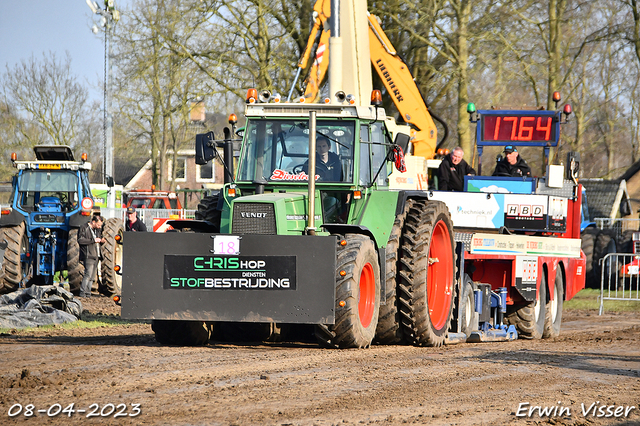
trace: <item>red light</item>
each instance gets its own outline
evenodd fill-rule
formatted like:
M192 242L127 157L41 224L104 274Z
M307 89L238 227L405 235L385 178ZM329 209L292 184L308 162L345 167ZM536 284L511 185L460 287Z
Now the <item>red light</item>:
M552 98L554 102L559 102L561 99L561 95L559 91L554 91L552 95Z
M111 298L113 298L114 302L118 303L121 299L121 298L119 295L115 295Z
M122 240L122 236L119 234L118 234L114 237L115 241L117 241L118 242Z
M564 114L569 115L572 113L572 108L570 104L566 104L563 110Z
M2 209L0 214L4 216L4 215L8 215L10 214L12 210L9 208L4 208L6 209Z
M117 272L118 272L122 269L121 268L119 265L115 265L114 267L114 271Z

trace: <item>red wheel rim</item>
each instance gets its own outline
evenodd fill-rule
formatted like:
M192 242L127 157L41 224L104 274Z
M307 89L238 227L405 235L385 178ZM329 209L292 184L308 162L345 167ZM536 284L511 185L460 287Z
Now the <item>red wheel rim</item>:
M427 300L431 322L436 330L440 330L446 325L450 315L450 311L452 296L453 268L453 248L451 242L451 238L448 227L441 219L437 223L434 229L429 250L429 254L427 276Z
M375 276L372 264L366 263L363 268L360 275L359 286L359 290L358 311L361 325L366 328L370 324L374 314L376 297L375 290Z

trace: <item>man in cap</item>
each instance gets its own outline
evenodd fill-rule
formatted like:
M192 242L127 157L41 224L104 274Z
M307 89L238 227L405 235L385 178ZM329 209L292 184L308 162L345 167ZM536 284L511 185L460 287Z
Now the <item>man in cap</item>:
M500 159L497 163L492 176L528 177L531 177L531 169L523 158L520 157L516 147L512 145L507 145L504 149L505 157Z
M138 219L136 211L134 207L129 207L126 212L127 214L126 231L141 232L147 232L146 225L142 221Z

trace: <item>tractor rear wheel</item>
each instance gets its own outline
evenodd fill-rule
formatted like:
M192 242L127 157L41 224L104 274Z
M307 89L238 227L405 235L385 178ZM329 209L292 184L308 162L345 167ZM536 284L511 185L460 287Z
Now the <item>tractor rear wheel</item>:
M81 285L84 273L84 266L80 263L79 258L80 251L78 241L77 243L78 235L78 228L70 229L67 242L67 265L69 288L72 293L77 296L80 293Z
M511 306L507 306L507 314L505 318L505 322L516 327L520 337L528 339L540 339L543 335L545 324L547 301L547 282L544 272L541 278L540 286L536 300L523 305Z
M402 341L402 329L400 325L400 319L397 298L397 276L400 238L406 214L407 208L405 208L405 213L397 215L385 250L386 258L386 303L380 305L379 317L376 332L376 343L385 344L394 344ZM414 203L410 199L408 204Z
M152 329L155 334L156 341L163 344L183 346L202 346L207 344L210 334L210 327L205 322L199 321L165 320L152 320Z
M122 220L117 218L110 218L105 221L102 236L106 240L101 249L102 256L101 265L101 274L102 284L101 293L107 293L108 297L114 294L120 294L122 286L122 277L115 270L116 265L122 267L122 245L115 239L118 234L121 242L124 231L124 224Z
M29 254L29 237L26 231L26 224L23 222L18 225L9 227L3 227L1 239L7 241L7 246L2 264L3 275L0 281L0 293L8 293L17 290L21 282L25 281L28 276L30 267L28 260L23 256Z
M377 255L373 241L366 236L355 234L347 234L343 240L347 240L345 246L339 245L336 264L336 300L335 323L331 325L320 325L316 327L316 336L321 346L336 348L362 348L370 346L375 334L378 319L380 304L380 275Z
M554 299L549 301L546 306L545 313L545 322L543 336L545 338L558 337L561 328L563 307L564 289L564 281L561 268L558 266L556 269L556 274L554 284Z
M216 232L219 232L220 223L221 219L221 212L218 208L219 193L213 194L215 195L205 197L201 200L197 207L195 214L195 219L205 221L210 223L218 228Z
M399 268L398 302L405 336L411 344L423 346L441 346L444 342L451 323L455 288L455 253L451 218L446 204L438 201L415 201L408 211L402 235Z

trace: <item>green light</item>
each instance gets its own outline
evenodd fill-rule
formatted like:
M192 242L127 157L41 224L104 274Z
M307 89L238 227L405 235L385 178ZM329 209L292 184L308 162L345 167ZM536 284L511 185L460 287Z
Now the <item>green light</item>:
M467 111L470 115L471 114L476 112L476 107L474 103L468 103L467 107Z

